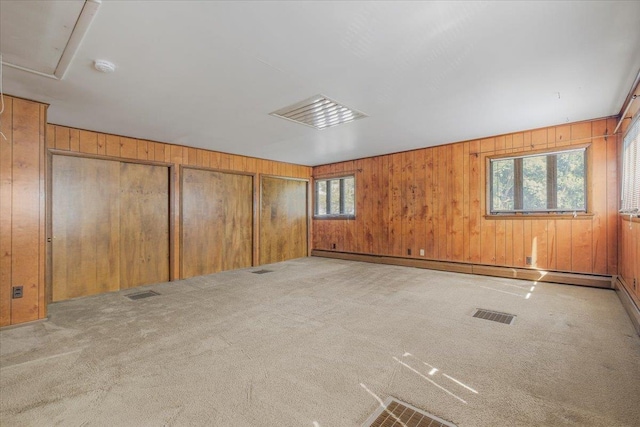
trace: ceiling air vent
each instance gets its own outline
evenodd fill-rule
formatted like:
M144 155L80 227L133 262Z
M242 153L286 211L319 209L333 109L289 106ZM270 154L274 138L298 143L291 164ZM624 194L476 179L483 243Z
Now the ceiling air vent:
M275 111L269 114L321 130L327 128L350 122L368 116L363 113L345 106L322 95L317 95L310 98L279 110Z

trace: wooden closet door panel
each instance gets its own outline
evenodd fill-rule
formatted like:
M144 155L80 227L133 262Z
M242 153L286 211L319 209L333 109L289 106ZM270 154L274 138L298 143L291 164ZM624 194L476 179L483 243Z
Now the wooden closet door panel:
M154 283L169 281L169 172L168 167L129 163L120 163L120 288L124 289Z
M182 272L183 278L214 273L221 271L248 267L252 265L253 236L253 180L251 176L185 168L182 173Z
M307 182L303 181L268 177L262 177L261 189L260 238L260 264L267 264L307 256L308 219L307 188Z
M120 167L118 162L56 155L53 159L52 174L52 300L57 301L111 291L119 290L119 179Z

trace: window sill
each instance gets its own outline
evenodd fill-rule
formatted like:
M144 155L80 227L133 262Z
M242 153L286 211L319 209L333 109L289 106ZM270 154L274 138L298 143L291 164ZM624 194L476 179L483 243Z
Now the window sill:
M573 220L592 219L596 215L593 213L577 213L574 217L574 213L555 213L551 212L549 213L534 213L528 214L524 213L520 214L488 214L484 215L484 219L491 220L518 219L522 220L531 219L560 219Z
M623 221L640 223L640 217L636 216L631 216L628 214L620 214L620 218L621 217Z
M315 220L355 220L355 215L325 215L317 216L317 215L312 218Z

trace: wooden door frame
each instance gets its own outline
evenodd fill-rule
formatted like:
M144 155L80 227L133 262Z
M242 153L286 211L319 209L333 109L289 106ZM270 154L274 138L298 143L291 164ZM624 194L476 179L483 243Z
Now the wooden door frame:
M179 203L179 211L180 217L178 222L179 226L178 233L180 239L179 244L179 263L180 269L178 278L183 279L183 264L184 260L182 231L184 218L183 213L183 194L184 175L182 171L186 169L198 170L212 172L237 175L248 176L252 178L252 239L251 246L252 260L251 265L254 266L258 265L259 260L257 252L257 228L256 219L257 215L256 211L258 203L256 203L256 182L258 175L257 173L226 169L214 168L202 166L183 165L179 165L180 176L179 181L180 198Z
M168 171L168 182L169 186L168 191L169 198L168 203L169 221L168 225L169 229L169 276L171 281L174 276L174 271L173 262L175 258L174 242L175 214L174 204L175 196L176 165L174 163L146 160L129 159L120 157L96 154L91 154L55 149L47 149L46 170L45 230L45 245L46 249L45 272L45 300L48 305L52 300L52 222L53 155L62 156L114 161L121 163L130 163L155 166L167 167Z
M310 179L304 178L288 177L270 174L259 174L260 181L260 185L258 197L258 207L257 224L258 222L257 231L257 239L256 243L259 252L260 248L260 229L259 229L262 217L262 197L263 193L262 189L264 177L293 181L300 181L306 183L305 190L306 188L306 199L305 203L307 208L306 211L306 244L307 248L306 253L307 258L311 253L311 220L310 185ZM256 265L259 265L259 257L258 257Z

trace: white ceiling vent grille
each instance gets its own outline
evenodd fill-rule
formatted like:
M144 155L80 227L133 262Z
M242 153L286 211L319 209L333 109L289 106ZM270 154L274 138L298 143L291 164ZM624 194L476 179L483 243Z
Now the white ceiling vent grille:
M320 130L356 120L368 116L363 113L345 106L322 95L317 95L310 98L279 110L275 111L270 114L308 126L313 127Z

